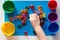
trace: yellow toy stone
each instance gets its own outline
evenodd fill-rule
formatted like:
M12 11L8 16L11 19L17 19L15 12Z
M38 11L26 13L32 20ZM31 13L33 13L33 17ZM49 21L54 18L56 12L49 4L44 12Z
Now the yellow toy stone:
M24 10L21 10L22 15L24 12L25 14Z
M39 18L42 19L43 17L43 15L40 15Z
M2 26L2 31L4 35L8 36L12 36L14 34L15 30L14 24L10 22L5 22Z
M25 9L24 12L27 13L28 13L28 9Z
M20 14L16 17L19 19L21 19L21 15Z
M43 15L44 19L46 17L44 12Z
M38 10L41 11L42 9L42 7L40 6L38 6Z

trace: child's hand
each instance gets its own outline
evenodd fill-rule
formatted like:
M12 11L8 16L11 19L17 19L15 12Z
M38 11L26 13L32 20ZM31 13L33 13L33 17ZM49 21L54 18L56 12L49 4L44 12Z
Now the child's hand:
M31 14L30 17L30 21L32 25L35 30L36 33L39 40L47 40L47 39L40 25L40 23L39 16L35 14Z
M30 21L32 25L34 28L41 25L40 24L39 16L35 14L30 14Z

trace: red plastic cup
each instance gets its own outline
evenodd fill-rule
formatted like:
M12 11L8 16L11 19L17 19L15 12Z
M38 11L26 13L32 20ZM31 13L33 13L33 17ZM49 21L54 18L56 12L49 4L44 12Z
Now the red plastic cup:
M48 6L51 10L55 10L57 6L57 2L55 1L49 1Z
M58 17L58 16L55 12L51 12L50 14L49 12L48 19L51 23L52 21L52 23L57 21Z

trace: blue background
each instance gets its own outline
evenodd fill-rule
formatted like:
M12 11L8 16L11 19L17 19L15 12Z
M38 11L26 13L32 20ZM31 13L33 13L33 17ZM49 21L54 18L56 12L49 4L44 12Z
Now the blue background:
M19 11L25 9L26 6L30 6L31 4L34 5L36 10L37 10L37 6L42 6L42 8L46 16L46 20L43 26L42 27L46 35L51 35L47 28L48 28L48 26L52 23L49 22L47 16L48 18L48 14L52 11L48 8L48 1L13 1L15 5L15 7L16 7L14 12L12 13L14 14L8 14L8 16L5 12L5 22L9 22L9 16L13 15L11 16L16 16L21 12ZM31 36L35 35L33 32L34 30L29 20L29 18L26 23L26 26L25 26L20 29L17 27L17 26L21 24L21 21L19 20L17 20L13 22L15 26L16 30L14 34L15 35L24 35L24 31L27 31L29 33L27 34ZM29 10L29 14L33 13L31 12L33 11Z

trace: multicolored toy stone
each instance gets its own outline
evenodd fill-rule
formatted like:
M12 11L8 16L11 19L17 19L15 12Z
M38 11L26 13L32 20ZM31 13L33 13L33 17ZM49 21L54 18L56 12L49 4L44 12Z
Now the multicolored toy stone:
M34 10L35 7L32 5L30 5L31 10Z

